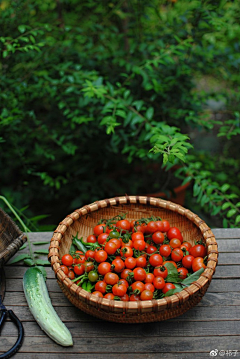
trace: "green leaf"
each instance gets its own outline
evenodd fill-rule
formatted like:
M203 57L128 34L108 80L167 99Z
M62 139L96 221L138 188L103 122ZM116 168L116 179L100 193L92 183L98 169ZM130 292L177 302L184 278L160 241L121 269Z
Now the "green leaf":
M35 241L37 242L32 242L33 245L41 245L48 244L51 242L49 241Z
M232 204L230 202L227 202L223 203L223 204L221 208L223 210L224 210L231 206Z
M27 247L27 243L25 243L18 249L21 250L22 250Z
M50 266L50 262L46 260L37 259L36 262L36 264L38 264L42 266L46 265L44 266Z
M193 187L193 195L194 197L198 196L199 192L200 194L201 188L196 181Z
M199 279L200 275L204 272L204 268L202 268L200 269L189 276L182 281L182 284L186 285L190 285L191 284L198 279Z
M177 293L183 290L183 287L179 284L173 284L175 285L175 289L172 289L168 291L168 292L164 294L164 297L167 297L173 295L175 293Z
M222 184L221 190L222 192L226 192L230 187L230 185L226 183L223 185Z
M166 165L168 161L168 156L165 152L163 155L163 164Z
M237 211L237 210L233 208L231 209L227 212L227 217L229 218L233 216Z
M39 254L48 254L49 250L48 252L48 249L44 249L40 250L35 250L34 253Z
M82 236L81 239L78 239L78 233L75 237L73 236L72 244L76 246L78 249L79 250L83 251L84 255L85 254L87 250L87 246L86 248L85 245L81 242Z
M34 261L30 258L24 260L24 264L28 266L33 266L34 265Z
M28 258L30 258L32 257L28 254L21 254L19 255L18 255L11 260L10 259L9 264L17 263L18 262Z
M166 277L166 282L177 283L177 282L181 282L181 278L180 280L179 275L176 267L171 263L166 263L165 266L167 268L168 272L167 279Z
M188 183L191 182L192 178L193 177L189 176L187 177L186 177L182 183L182 187L183 186Z
M147 110L145 115L148 120L151 120L153 116L154 112L154 108L153 107L149 107L151 108L147 108L149 109Z
M237 225L240 221L240 215L238 215L235 220L235 224Z
M19 25L18 28L19 32L24 33L26 29L25 25Z

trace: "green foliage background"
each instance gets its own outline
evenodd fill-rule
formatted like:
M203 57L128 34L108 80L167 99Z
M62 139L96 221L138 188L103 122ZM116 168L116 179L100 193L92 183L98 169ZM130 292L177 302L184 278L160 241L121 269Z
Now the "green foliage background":
M159 178L165 169L156 176L149 169L152 164L165 165L167 169L176 164L184 165L175 174L185 182L192 179L192 187L188 193L186 207L204 216L214 226L239 226L240 221L239 182L239 123L240 5L239 1L181 0L176 1L162 0L87 1L69 0L2 0L0 4L0 50L1 54L0 131L0 192L25 215L32 218L32 223L36 224L47 214L44 224L57 223L74 209L95 200L123 194L144 194L159 190ZM140 168L145 175L139 175L136 168ZM44 230L50 227L36 227Z

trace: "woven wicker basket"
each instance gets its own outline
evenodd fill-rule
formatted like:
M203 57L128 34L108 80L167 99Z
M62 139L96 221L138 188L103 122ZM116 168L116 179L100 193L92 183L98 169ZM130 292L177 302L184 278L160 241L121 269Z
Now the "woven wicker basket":
M11 218L1 209L0 210L0 268L15 254L24 243L27 239L26 235L23 233L21 231Z
M76 210L65 218L58 226L54 233L50 244L48 257L57 279L58 284L71 303L85 312L102 319L110 321L126 323L134 323L160 321L179 316L199 302L205 293L210 283L216 267L218 258L218 249L216 240L212 232L205 222L192 212L172 202L150 197L138 196L124 196L98 201ZM203 239L206 243L208 251L208 262L207 267L198 280L178 293L171 296L156 300L131 302L117 301L97 297L79 287L68 278L60 268L60 260L63 255L69 252L72 239L72 235L79 235L86 239L88 235L93 233L93 228L101 218L110 218L121 213L127 213L128 220L139 219L143 217L158 216L169 221L171 226L175 226L180 229L185 240L193 243L197 240Z

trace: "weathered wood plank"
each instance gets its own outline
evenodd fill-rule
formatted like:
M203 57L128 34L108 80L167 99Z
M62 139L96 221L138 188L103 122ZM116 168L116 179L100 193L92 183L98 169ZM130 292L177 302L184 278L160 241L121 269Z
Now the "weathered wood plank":
M186 312L181 316L175 318L174 320L206 321L233 320L240 320L240 306L228 307L230 306L203 306L197 305ZM55 309L62 321L71 322L80 321L93 320L93 317L84 313L84 312L73 306L68 307L55 307ZM21 320L24 322L29 321L35 321L27 306L10 306L9 304L8 309L12 309L19 318Z
M229 229L221 228L213 228L212 231L214 235L217 239L222 238L227 238L225 239L232 238L240 238L240 228L227 228Z
M76 354L78 359L93 359L93 354L81 353L72 354L70 353L65 353L63 348L63 352L55 354L56 353L17 353L17 359L72 359L76 359ZM133 353L127 354L129 353L118 353L117 356L118 359L159 359L159 353L150 353L152 354L144 353L146 354L139 353L135 354ZM161 359L193 359L193 353L174 353L161 353ZM108 353L94 353L94 359L116 359L116 354ZM194 353L194 359L198 359L209 358L209 352L204 353Z
M17 359L72 359L76 359L77 354L77 358L84 359L93 359L93 355L85 353L79 353L74 354L68 353L57 353L59 354L51 353L43 353L45 354L37 353L17 353ZM161 353L161 359L193 359L194 354L194 359L198 359L209 358L209 352L201 353L175 353L169 352L171 353ZM151 354L146 353L144 354L140 353L134 354L136 353L129 353L131 354L126 353L122 354L123 353L117 353L117 358L120 359L159 359L159 353L149 353ZM94 359L116 359L116 354L108 353L100 354L102 353L94 353Z
M51 338L45 337L25 337L23 345L20 349L20 352L43 353L62 353L64 349L65 353L108 353L135 353L168 353L173 351L180 353L184 352L193 353L209 353L211 349L218 348L224 349L239 350L239 336L233 336L191 337L191 340L184 336L180 337L169 337L165 336L155 337L149 336L144 333L143 337L125 338L120 334L116 337L106 338L102 336L86 338L86 336L78 338L74 343L74 347L64 348L52 342ZM3 351L13 345L16 339L15 337L2 337L0 344L0 351Z
M228 336L238 335L240 328L240 321L217 321L219 322L211 321L212 322L206 321L201 322L201 325L196 325L196 322L180 321L170 321L155 323L135 324L129 325L118 323L108 323L108 325L101 321L95 322L88 321L83 323L75 322L68 322L67 326L72 334L73 338L78 338L83 337L87 334L87 338L100 336L109 337L117 337L121 332L121 337L141 337L145 336L154 337L164 336L175 337L182 337L183 333L188 337L207 336L214 336L219 335ZM35 322L25 322L24 325L25 336L33 337L38 336L47 336ZM12 336L17 335L17 330L13 323L9 322L4 325L1 335L4 336Z

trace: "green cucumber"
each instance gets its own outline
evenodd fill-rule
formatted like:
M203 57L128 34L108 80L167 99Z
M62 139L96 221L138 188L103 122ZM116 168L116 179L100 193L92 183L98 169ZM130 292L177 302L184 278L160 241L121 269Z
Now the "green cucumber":
M55 310L52 305L45 282L44 277L40 269L36 267L30 267L25 273L23 279L23 287L26 299L28 303L29 308L33 316L43 331L53 340L57 343L63 346L72 346L73 342L72 337L70 332L65 325L58 316Z

